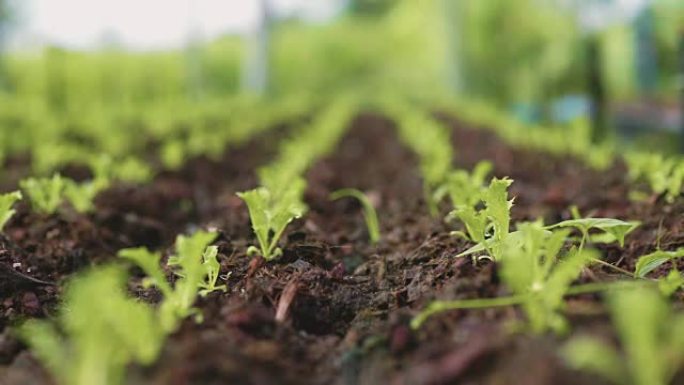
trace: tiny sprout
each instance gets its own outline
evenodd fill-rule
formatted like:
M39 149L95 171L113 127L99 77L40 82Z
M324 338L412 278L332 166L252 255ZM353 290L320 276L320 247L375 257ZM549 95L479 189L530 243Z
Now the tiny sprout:
M379 222L376 210L367 196L362 192L356 189L347 188L335 191L330 196L330 200L336 200L347 197L354 198L360 202L363 208L364 216L368 230L370 239L372 244L377 244L380 239L380 233Z

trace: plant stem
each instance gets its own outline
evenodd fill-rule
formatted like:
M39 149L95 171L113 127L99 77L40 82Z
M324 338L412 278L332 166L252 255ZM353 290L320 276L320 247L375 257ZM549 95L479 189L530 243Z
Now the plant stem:
M516 296L467 300L445 301L434 301L411 321L411 326L413 330L417 329L430 317L434 314L450 310L463 309L476 309L500 307L515 305L519 304L525 301L529 297L526 295L518 295Z
M592 258L590 259L594 262L610 268L621 273L631 277L635 275L633 273L604 261L597 258Z

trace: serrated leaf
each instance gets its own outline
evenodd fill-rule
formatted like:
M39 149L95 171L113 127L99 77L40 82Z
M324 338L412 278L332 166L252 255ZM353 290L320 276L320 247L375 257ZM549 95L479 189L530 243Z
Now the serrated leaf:
M0 233L5 225L16 212L12 207L16 202L22 199L22 195L20 191L12 192L0 195Z
M146 273L147 277L147 281L158 288L166 298L172 295L172 289L170 285L167 281L166 277L160 265L161 255L160 253L154 253L143 247L138 248L131 248L120 250L117 255L134 263Z

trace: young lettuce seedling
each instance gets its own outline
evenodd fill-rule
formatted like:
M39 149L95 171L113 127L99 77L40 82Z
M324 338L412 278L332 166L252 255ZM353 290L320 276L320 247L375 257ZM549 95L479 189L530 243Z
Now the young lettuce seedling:
M161 255L150 251L144 248L124 249L119 252L119 256L133 262L144 271L147 276L144 285L157 287L164 297L159 308L161 326L168 333L175 331L182 320L187 317L193 315L201 317L197 310L192 307L198 294L205 295L216 290L225 290L225 286L217 286L216 282L219 275L220 266L216 259L218 249L209 245L216 237L216 233L199 231L189 237L179 235L176 241L177 255L169 258L168 265L178 267L176 274L178 278L173 286L168 282L160 265Z
M671 382L672 378L684 359L684 315L672 313L667 302L654 290L641 288L637 289L616 291L608 297L608 303L611 310L612 318L620 338L626 360L614 349L590 337L577 337L569 342L563 349L563 354L570 365L578 369L594 372L617 384L650 385L665 385Z
M69 179L64 179L65 184L63 193L64 197L73 207L78 213L84 214L93 211L95 209L93 202L97 194L109 186L109 182L105 180L100 179L79 183Z
M569 231L565 230L550 232L544 229L540 223L522 223L518 227L522 242L518 245L508 242L504 249L504 255L502 259L501 277L507 287L516 294L526 297L522 305L529 320L532 330L536 333L542 333L548 330L552 330L557 333L563 333L568 329L565 320L558 312L563 303L563 298L571 284L579 275L582 270L597 254L587 250L573 249L561 259L559 254L569 235Z
M58 173L49 178L30 178L20 181L20 185L22 189L27 195L33 208L37 211L43 214L48 215L55 213L62 201L63 193L66 184L64 179Z
M648 183L652 191L658 195L665 195L666 200L671 203L677 197L681 194L682 185L684 184L684 163L680 158L672 157L667 157L661 154L656 154L632 152L625 156L629 171L629 178L633 181L644 181Z
M247 251L249 255L260 254L265 260L270 261L282 255L282 250L277 246L279 240L288 224L305 213L307 209L302 197L307 184L301 177L297 177L275 191L271 188L264 186L245 192L236 194L247 204L253 229L260 247L250 246Z
M485 181L493 166L491 162L487 161L480 161L473 169L471 173L465 170L460 169L451 172L443 186L435 192L435 200L441 201L444 195L448 195L451 201L453 207L464 207L462 206L475 207L482 200L484 191L486 190Z
M363 208L364 215L370 238L372 244L377 244L380 239L380 230L378 218L376 211L369 199L364 193L356 189L342 189L336 191L331 194L330 199L335 200L347 197L355 198L360 202Z
M455 309L469 309L516 305L521 305L528 318L532 332L543 333L550 330L560 334L568 329L565 320L559 313L563 303L562 299L566 295L571 284L590 260L596 256L592 251L572 249L564 258L559 258L559 254L569 234L567 230L552 232L545 230L541 223L524 223L519 225L519 230L512 234L517 235L507 237L502 247L501 268L501 278L509 289L513 292L513 296L487 299L444 301L434 301L412 321L412 327L417 328L430 316L439 312Z
M165 335L164 331L158 327L157 320L153 308L126 295L125 283L126 275L122 269L114 266L98 268L73 279L67 286L63 308L56 325L48 321L28 321L18 329L18 334L53 374L61 385L115 385L123 383L126 365L135 362L145 365L151 364L158 357Z
M0 233L6 224L15 213L15 210L11 208L16 202L22 199L22 195L20 191L17 191L4 194L0 194Z
M508 188L513 180L493 178L487 190L483 191L481 199L484 203L484 208L478 209L474 206L464 205L458 206L449 214L448 218L458 218L465 224L468 238L478 244L472 248L458 255L458 257L474 254L485 250L492 260L500 260L504 241L509 236L510 218L510 210L513 205L513 200L508 200Z

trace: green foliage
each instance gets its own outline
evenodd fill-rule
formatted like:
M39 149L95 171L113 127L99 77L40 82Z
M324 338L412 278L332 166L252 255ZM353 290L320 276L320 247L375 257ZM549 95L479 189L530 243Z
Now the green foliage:
M109 182L105 180L100 179L79 183L69 179L64 179L65 184L63 194L65 199L70 202L75 210L80 213L86 213L91 212L95 209L93 202L97 194L109 186Z
M352 189L348 188L335 191L331 194L330 199L335 200L348 197L357 199L361 204L363 208L364 216L372 245L378 243L380 239L380 228L377 214L374 207L366 195L362 192L356 189Z
M128 156L121 159L115 159L107 154L89 158L91 169L95 177L95 181L118 181L136 183L141 183L148 182L151 178L153 173L149 165L134 156Z
M633 152L625 155L625 161L627 162L630 180L634 182L642 181L647 183L653 192L658 195L664 195L668 202L673 202L675 198L680 197L682 186L684 183L684 161L678 157L668 156L658 153L645 153Z
M447 177L447 179L443 186L436 193L436 200L440 202L442 194L446 194L450 199L453 207L459 207L463 206L474 207L482 200L482 196L485 189L485 183L486 179L493 167L491 161L480 161L473 169L470 173L466 170L460 169L452 171Z
M168 266L177 267L176 272L177 278L173 286L166 280L166 276L160 265L161 255L150 251L144 248L124 249L119 252L120 257L131 261L143 270L147 276L144 283L149 286L154 286L158 288L164 297L159 307L159 321L163 330L168 333L175 331L183 319L193 315L201 319L201 314L192 307L198 295L205 295L216 290L225 290L225 286L217 286L216 282L218 278L220 267L216 259L218 249L208 245L216 239L217 233L198 231L189 237L181 235L176 238L176 255L169 257Z
M94 210L93 201L97 194L109 186L109 180L102 178L95 178L94 180L78 183L70 179L61 177L58 173L49 178L29 178L21 181L20 185L29 198L34 210L45 215L53 214L57 211L64 200L68 201L77 212L85 214Z
M527 316L531 330L536 333L543 333L550 330L559 333L567 332L567 323L560 313L563 306L563 297L569 293L570 285L579 275L581 271L588 263L596 258L595 252L573 248L561 257L561 251L568 238L569 230L559 230L552 232L544 228L541 223L520 223L518 231L509 234L503 242L501 259L501 279L512 292L513 296L495 298L466 300L444 301L434 301L413 319L411 324L413 328L419 328L426 319L439 312L456 309L475 309L502 306L521 305Z
M307 125L295 136L281 143L277 159L269 165L258 170L261 187L237 194L247 204L253 229L257 238L258 246L251 246L248 250L248 254L260 254L265 260L273 260L281 255L282 251L278 246L278 242L288 224L305 214L307 208L302 198L307 185L302 176L314 161L333 150L348 126L349 121L356 110L356 103L352 101L353 95L344 95L322 110L312 123Z
M0 233L6 224L15 213L15 210L11 208L16 202L22 199L22 195L20 191L16 191L10 193L0 194Z
M204 297L213 292L220 290L225 292L228 288L224 285L216 285L217 282L220 275L220 265L217 259L218 251L218 246L208 246L202 256L203 266L205 269L207 278L205 282L200 283L200 289L199 294Z
M280 193L272 192L268 187L260 187L237 195L246 202L250 215L251 223L259 244L259 249L253 246L248 250L248 254L259 253L265 260L272 260L282 255L282 250L276 246L287 225L295 219L301 217L306 212L307 208L302 198L307 183L302 178L296 177L287 185L281 187Z
M96 269L75 278L68 284L64 300L64 306L56 325L48 321L30 320L18 329L19 335L31 348L36 355L63 385L114 385L123 383L126 366L133 361L145 365L150 364L158 357L165 334L157 325L157 319L152 307L133 299L126 295L124 271L112 265Z
M558 312L563 303L562 299L570 285L595 254L585 250L573 250L560 259L559 254L568 236L568 230L557 231L552 233L545 230L540 223L524 223L519 225L520 241L513 243L510 239L503 251L501 277L507 287L516 294L526 297L522 305L526 313L533 331L539 333L551 330L560 333L567 331L567 325L564 319Z
M581 34L572 12L559 6L558 2L541 2L533 0L517 0L464 1L446 0L452 6L446 20L455 27L455 33L458 39L458 49L453 54L458 57L463 76L463 87L469 97L480 97L503 105L514 102L545 102L555 95L572 93L578 91L578 78L582 78L581 60L577 60L577 54L580 50Z
M459 257L469 255L486 249L488 256L494 260L500 260L505 239L509 236L510 218L510 210L513 205L513 200L508 200L508 187L512 184L512 180L494 178L487 189L483 191L481 200L484 204L484 208L478 209L473 206L463 206L457 207L449 214L449 218L457 218L465 224L468 237L478 245L458 255Z
M649 254L639 257L636 264L634 274L635 278L645 278L648 274L667 262L673 261L678 258L684 257L684 248L680 248L674 251L669 251L657 250Z
M563 351L569 363L579 369L595 372L618 384L651 385L667 385L684 358L684 316L672 313L666 302L656 291L648 289L631 290L617 291L611 294L608 301L614 323L618 332L626 360L622 358L621 354L594 339L584 338L571 340Z
M639 222L626 222L621 220L610 218L578 218L564 221L547 227L548 229L563 228L576 228L582 235L582 245L589 239L591 230L594 229L601 231L609 237L597 238L597 239L608 243L616 241L623 247L626 235L639 226Z
M31 178L25 179L20 182L21 187L28 197L34 210L47 215L55 213L62 202L62 198L66 183L64 179L59 174L55 174L50 178Z
M411 148L418 156L424 186L425 196L432 216L438 215L437 206L444 196L443 187L452 169L453 148L451 144L450 131L445 125L438 122L426 112L416 108L403 101L391 97L387 97L380 100L380 109L395 120L400 138L404 144Z

